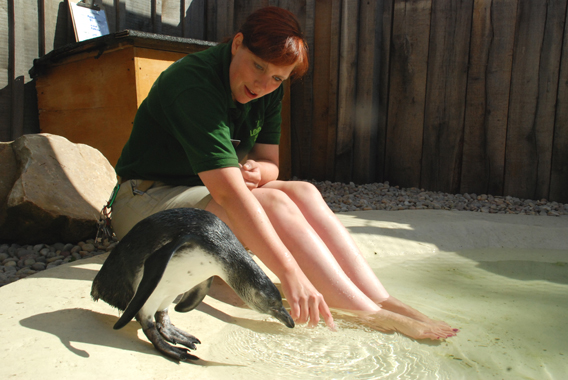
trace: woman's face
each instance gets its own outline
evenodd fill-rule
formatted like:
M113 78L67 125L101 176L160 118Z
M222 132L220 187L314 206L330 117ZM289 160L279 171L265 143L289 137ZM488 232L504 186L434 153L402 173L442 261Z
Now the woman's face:
M255 55L242 44L243 37L242 33L238 33L233 40L232 47L232 60L230 66L230 85L233 99L239 103L244 104L254 99L261 97L270 93L277 89L284 80L288 79L295 65L283 66L276 66L261 59Z

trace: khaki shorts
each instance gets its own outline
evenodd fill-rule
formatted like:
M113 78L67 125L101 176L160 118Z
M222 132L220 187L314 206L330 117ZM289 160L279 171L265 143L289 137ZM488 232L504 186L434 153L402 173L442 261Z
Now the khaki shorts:
M122 183L119 190L112 207L112 227L118 239L122 239L131 228L137 223L143 219L153 214L163 210L182 207L190 207L204 209L212 198L209 192L205 186L196 186L192 187L180 186L169 186L157 181L150 187L144 191L138 190L137 186L142 184L143 180L129 180Z

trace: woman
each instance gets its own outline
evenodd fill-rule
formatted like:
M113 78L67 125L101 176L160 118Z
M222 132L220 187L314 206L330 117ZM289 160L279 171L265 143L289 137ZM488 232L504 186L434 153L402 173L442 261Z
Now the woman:
M317 189L307 182L278 181L278 149L281 117L282 81L301 77L308 68L307 47L295 17L289 12L272 6L252 13L230 42L184 57L162 73L138 110L131 135L116 166L122 185L113 207L113 227L119 239L138 221L160 210L178 207L199 207L212 212L228 224L239 240L253 252L278 276L295 322L316 326L321 316L332 330L334 323L329 307L359 312L379 330L400 332L414 338L440 339L455 335L456 331L443 322L434 321L390 296L367 264L348 232L327 206Z

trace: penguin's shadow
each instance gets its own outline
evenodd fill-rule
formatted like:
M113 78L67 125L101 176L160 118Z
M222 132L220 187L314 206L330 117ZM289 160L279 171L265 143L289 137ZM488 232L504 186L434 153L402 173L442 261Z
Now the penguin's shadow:
M275 319L272 321L262 321L232 316L211 306L204 301L195 308L205 313L226 323L233 324L248 329L257 333L268 333L275 334L284 333L289 329ZM220 277L215 277L208 293L208 296L226 304L236 307L250 310L250 308ZM284 299L282 304L287 305Z
M272 321L263 321L252 319L237 317L227 314L222 311L211 306L205 302L203 302L194 309L205 313L226 323L231 324L259 333L283 334L287 328L275 319Z
M140 327L136 322L130 323L120 330L112 330L118 318L114 316L80 308L64 309L39 314L20 320L20 326L48 333L58 337L61 342L69 351L82 358L89 358L90 354L86 351L73 346L72 342L76 342L109 347L120 350L137 352L143 354L162 356L151 344L138 338L138 331ZM199 359L188 363L205 366L242 366L237 364L221 363Z

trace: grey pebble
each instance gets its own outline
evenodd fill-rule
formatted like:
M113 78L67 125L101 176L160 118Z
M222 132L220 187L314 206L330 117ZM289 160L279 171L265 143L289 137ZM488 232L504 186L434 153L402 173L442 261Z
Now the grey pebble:
M25 266L31 266L36 263L35 259L31 258L29 258L25 260L24 263Z
M31 256L35 254L35 251L26 249L19 249L16 254L18 258L22 258L26 256Z
M7 273L11 272L15 272L17 271L17 267L14 265L12 266L4 266L4 272Z
M21 269L16 272L16 275L28 275L35 274L36 272L36 271L30 268L29 268L26 267Z
M60 265L63 261L62 259L58 259L58 260L51 262L47 265L46 269L49 269Z
M56 243L51 246L53 247L55 251L62 251L65 246L65 244L61 243Z
M40 271L45 269L46 268L46 264L42 262L36 262L30 267L33 269L37 271Z
M62 260L64 257L60 255L56 256L54 256L50 258L49 258L46 260L48 264L51 263L55 262L59 260Z
M74 245L75 244L67 244L63 247L62 251L66 251L69 252L73 249Z
M93 244L87 243L82 246L82 250L87 252L91 252L95 251L95 246Z

